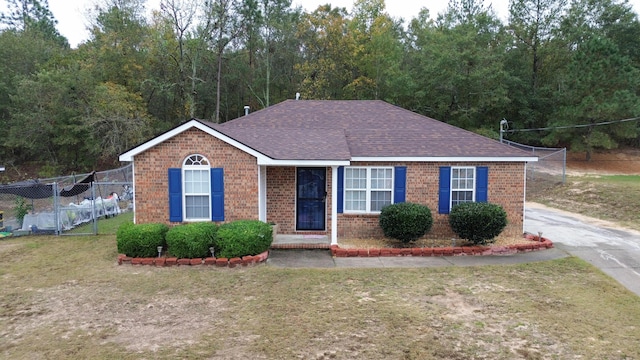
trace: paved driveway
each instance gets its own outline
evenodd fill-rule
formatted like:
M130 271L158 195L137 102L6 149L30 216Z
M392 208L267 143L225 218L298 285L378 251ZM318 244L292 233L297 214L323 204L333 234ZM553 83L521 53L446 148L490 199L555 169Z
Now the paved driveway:
M553 241L556 247L589 262L618 281L627 288L640 296L640 232L621 228L611 223L549 208L537 204L527 203L525 214L525 231L535 234L541 231L545 237Z

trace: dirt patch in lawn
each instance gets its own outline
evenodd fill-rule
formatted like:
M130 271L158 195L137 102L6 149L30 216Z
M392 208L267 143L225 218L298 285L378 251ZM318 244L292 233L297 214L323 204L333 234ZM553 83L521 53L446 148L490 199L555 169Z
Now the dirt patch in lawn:
M190 309L197 309L213 314L221 309L215 299L188 300L178 295L169 297L161 296L148 298L143 301L134 301L125 299L114 300L120 298L117 291L109 295L114 297L110 301L102 289L71 282L45 291L39 291L33 298L30 304L22 309L16 309L16 315L22 319L9 326L12 334L11 338L21 338L43 327L61 327L56 334L61 339L71 339L79 332L84 332L88 336L98 336L104 344L110 342L119 344L131 351L156 351L169 341L177 347L191 342L206 324L194 322L175 321L175 317L185 319L189 317ZM171 324L172 331L167 331L166 324Z
M18 248L22 245L13 243L8 243L0 242L0 254L4 255L4 253L9 252L14 249Z

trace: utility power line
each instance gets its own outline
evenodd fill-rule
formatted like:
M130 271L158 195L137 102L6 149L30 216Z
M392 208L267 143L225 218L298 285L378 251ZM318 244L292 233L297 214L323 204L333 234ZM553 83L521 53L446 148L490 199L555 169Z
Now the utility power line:
M502 131L512 133L517 132L540 131L552 130L557 129L561 129L580 128L598 126L627 122L640 120L640 117L636 117L634 118L625 119L619 120L609 121L597 123L585 124L572 125L553 127L549 127L529 129L510 129L508 130L506 129Z

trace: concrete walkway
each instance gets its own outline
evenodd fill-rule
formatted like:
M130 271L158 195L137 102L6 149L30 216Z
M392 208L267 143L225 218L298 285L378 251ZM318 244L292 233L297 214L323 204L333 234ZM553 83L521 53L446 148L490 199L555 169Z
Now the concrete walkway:
M464 266L497 265L502 265L544 261L567 257L568 253L555 248L551 249L507 255L473 256L453 256L419 257L406 256L392 257L332 257L329 250L309 250L293 249L281 250L275 249L270 251L267 264L277 267L302 268L398 268L421 267Z

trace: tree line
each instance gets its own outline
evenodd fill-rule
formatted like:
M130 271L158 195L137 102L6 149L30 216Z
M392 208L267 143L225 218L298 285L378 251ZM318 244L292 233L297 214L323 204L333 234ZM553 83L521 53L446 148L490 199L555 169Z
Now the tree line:
M50 172L89 170L116 163L118 154L193 117L220 123L242 116L247 104L253 112L301 94L301 99L377 99L497 139L500 120L506 119L511 130L506 138L533 145L564 146L589 154L596 149L640 145L638 121L614 122L620 119L632 119L640 114L640 21L627 0L510 0L508 21L503 21L481 0L450 0L444 13L434 14L423 8L413 19L395 19L386 12L384 0L355 0L351 11L325 4L309 12L291 5L291 0L162 0L160 9L147 18L144 0L103 0L88 11L90 39L73 49L55 27L57 23L45 0L8 0L8 9L0 18L0 160L11 167L28 162L46 163Z

